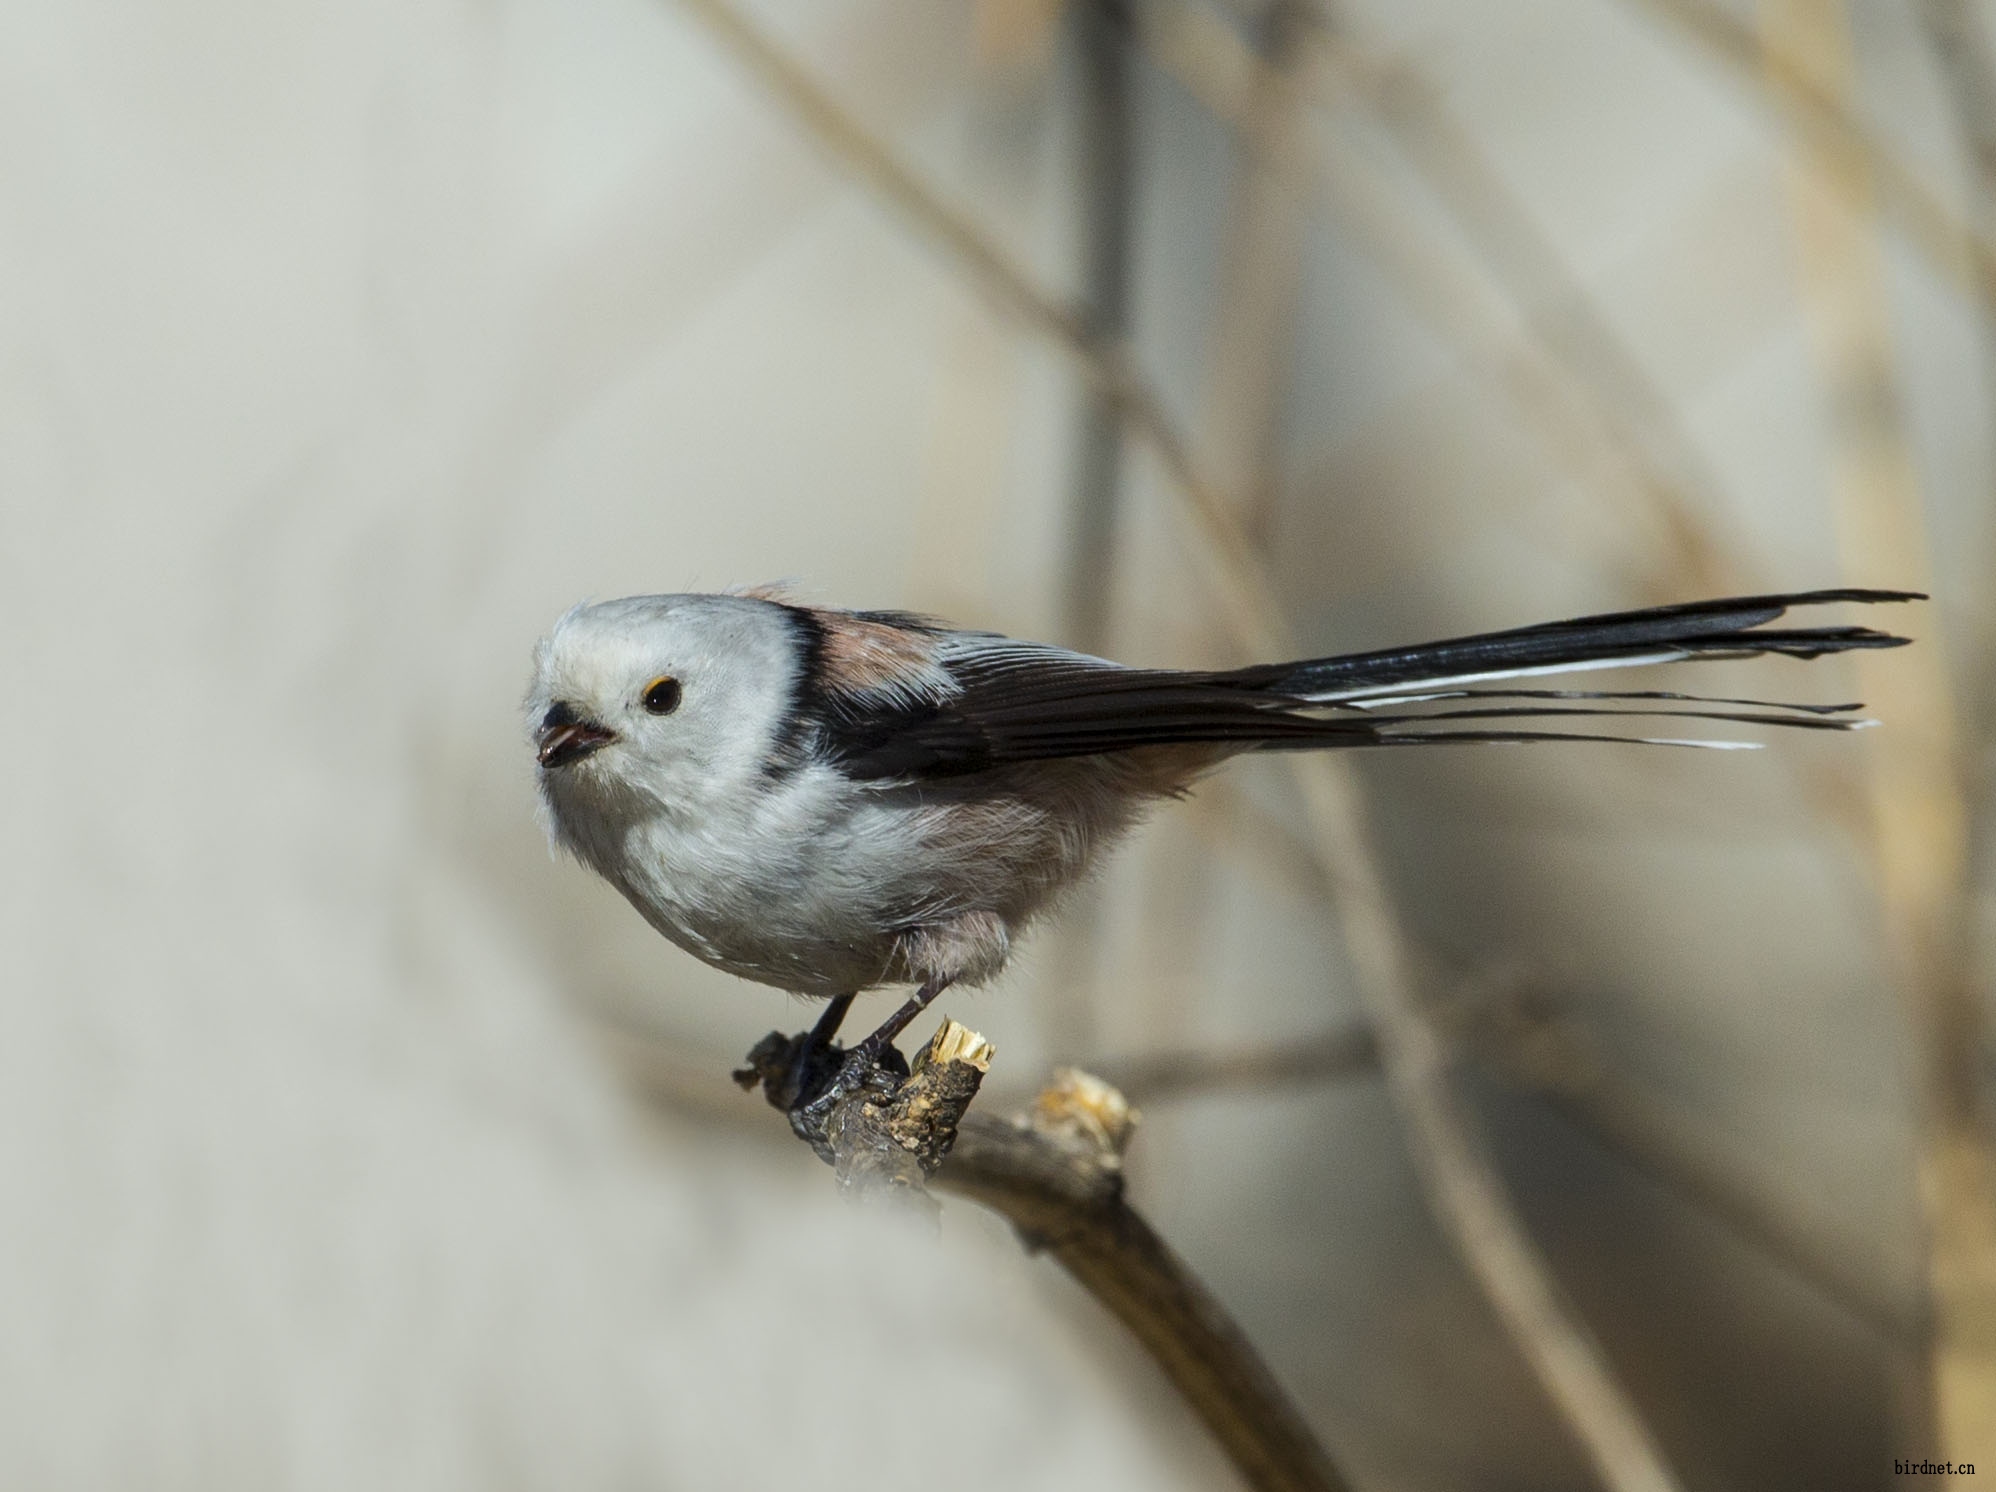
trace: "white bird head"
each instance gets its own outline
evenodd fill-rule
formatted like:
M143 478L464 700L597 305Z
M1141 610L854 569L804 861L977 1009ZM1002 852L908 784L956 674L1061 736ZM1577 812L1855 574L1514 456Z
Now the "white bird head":
M525 702L544 792L560 818L564 798L637 795L667 809L692 806L736 789L763 771L781 740L802 663L796 638L783 608L748 597L691 594L635 597L576 607L563 616L536 650L534 679Z

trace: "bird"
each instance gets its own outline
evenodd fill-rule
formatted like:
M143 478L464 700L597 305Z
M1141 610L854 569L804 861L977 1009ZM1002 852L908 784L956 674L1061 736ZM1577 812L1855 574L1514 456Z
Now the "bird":
M1799 704L1651 689L1607 692L1548 686L1562 674L1776 654L1800 659L1906 644L1908 637L1855 625L1771 626L1791 610L1925 600L1919 592L1849 588L1730 598L1587 616L1392 649L1214 671L1143 668L895 610L848 610L802 602L782 588L635 596L572 607L537 645L526 711L549 839L606 880L664 937L716 969L829 1003L801 1050L825 1049L861 991L914 985L913 995L853 1051L875 1060L946 987L983 985L1002 971L1017 943L1155 803L1185 794L1202 776L1241 752L1573 741L1751 750L1759 742L1684 734L1668 720L1838 731L1871 725L1858 704ZM1639 721L1632 736L1607 729L1613 720Z

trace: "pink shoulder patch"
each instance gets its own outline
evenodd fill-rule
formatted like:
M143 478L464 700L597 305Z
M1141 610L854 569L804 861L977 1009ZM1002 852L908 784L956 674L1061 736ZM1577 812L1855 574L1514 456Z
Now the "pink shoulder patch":
M849 692L864 692L883 689L919 689L933 681L935 638L886 623L864 620L842 611L813 609L812 613L824 631L822 662L824 684L833 689Z

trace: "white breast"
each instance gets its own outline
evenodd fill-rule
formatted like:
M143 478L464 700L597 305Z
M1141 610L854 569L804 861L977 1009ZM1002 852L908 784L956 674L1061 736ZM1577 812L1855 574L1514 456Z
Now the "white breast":
M749 793L690 812L661 811L630 824L613 865L599 867L660 931L698 958L739 975L802 993L830 995L873 986L885 979L896 928L921 913L911 900L909 872L923 862L912 819L823 765L808 765Z

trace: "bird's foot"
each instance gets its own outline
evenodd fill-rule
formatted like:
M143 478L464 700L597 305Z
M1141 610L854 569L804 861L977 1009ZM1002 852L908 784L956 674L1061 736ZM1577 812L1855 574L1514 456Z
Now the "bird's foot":
M909 1065L900 1052L878 1032L848 1050L820 1039L815 1031L790 1035L772 1031L748 1053L748 1066L733 1073L736 1082L750 1091L760 1084L770 1105L786 1115L794 1132L830 1163L833 1157L828 1127L832 1116L846 1101L870 1090L883 1099L892 1097L909 1075Z
M993 1054L989 1042L956 1022L946 1019L911 1065L892 1042L893 1027L884 1027L847 1050L828 1044L820 1031L796 1037L772 1032L749 1055L749 1066L735 1075L745 1088L763 1087L767 1101L784 1113L794 1133L836 1172L841 1187L855 1194L881 1190L921 1196L926 1178L941 1165L955 1141L960 1120L979 1089Z
M837 1065L828 1082L801 1093L798 1101L785 1109L793 1132L810 1145L828 1163L836 1163L830 1121L849 1101L866 1093L883 1102L892 1099L910 1075L909 1064L896 1047L876 1036L865 1039L846 1052L834 1046L827 1054Z
M831 999L817 1023L807 1032L793 1036L771 1031L748 1055L749 1066L733 1073L734 1080L747 1091L762 1083L770 1104L788 1113L830 1083L840 1064L840 1049L832 1042L855 996L851 992Z

